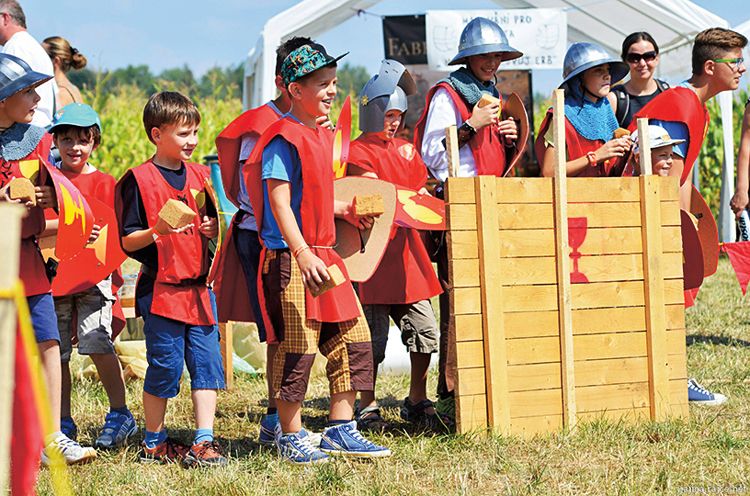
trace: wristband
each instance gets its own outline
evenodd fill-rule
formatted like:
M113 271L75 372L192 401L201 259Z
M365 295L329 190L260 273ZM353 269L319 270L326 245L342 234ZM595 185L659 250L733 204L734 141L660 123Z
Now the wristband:
M464 121L460 127L458 128L464 130L469 133L470 136L473 136L477 134L477 130L470 124L469 125L468 121Z
M295 259L304 251L310 249L310 248L308 245L304 244L293 251L293 256Z
M595 152L591 151L586 154L586 155L589 165L593 167L597 165L596 156Z
M151 228L152 233L152 237L153 241L156 241L160 235L161 234L158 234L154 228Z

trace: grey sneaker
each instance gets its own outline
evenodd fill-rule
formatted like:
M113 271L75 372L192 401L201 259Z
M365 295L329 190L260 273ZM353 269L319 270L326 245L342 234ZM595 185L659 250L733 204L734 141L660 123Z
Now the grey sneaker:
M49 466L51 461L50 456L52 451L56 451L61 454L68 465L87 463L96 458L97 454L95 449L91 447L83 447L77 442L70 439L62 433L59 437L47 445L42 451L41 460L43 465Z

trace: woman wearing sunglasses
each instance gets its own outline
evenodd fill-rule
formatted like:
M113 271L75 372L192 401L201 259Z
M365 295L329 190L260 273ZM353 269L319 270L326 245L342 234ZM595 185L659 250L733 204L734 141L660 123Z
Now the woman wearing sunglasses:
M621 56L623 61L628 64L630 78L626 83L613 87L608 97L618 122L624 128L628 127L634 115L653 98L670 87L667 83L654 77L655 71L659 63L659 51L657 43L648 32L636 32L627 36L623 42Z

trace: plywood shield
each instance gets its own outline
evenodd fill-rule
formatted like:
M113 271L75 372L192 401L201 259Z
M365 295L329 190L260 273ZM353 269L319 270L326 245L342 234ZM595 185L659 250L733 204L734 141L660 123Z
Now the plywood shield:
M351 203L354 197L360 195L382 195L385 212L376 218L372 229L361 231L344 219L336 219L336 243L335 250L342 258L346 266L350 279L356 282L362 282L367 280L373 275L379 264L389 241L396 208L396 189L393 184L380 180L364 177L355 177L351 176L334 181L334 195L336 200Z
M698 235L701 244L703 260L704 277L708 277L716 272L718 266L719 252L720 248L719 243L717 224L711 211L704 199L697 189L693 186L691 195L690 212L698 221Z
M527 146L529 137L530 129L528 115L522 100L517 93L512 93L503 104L502 115L504 119L511 117L515 120L518 127L518 137L516 141L516 149L512 158L505 171L504 176L508 176L523 155Z
M704 276L704 257L702 252L701 243L697 230L690 215L681 209L681 229L683 248L683 260L684 290L699 288L702 283Z

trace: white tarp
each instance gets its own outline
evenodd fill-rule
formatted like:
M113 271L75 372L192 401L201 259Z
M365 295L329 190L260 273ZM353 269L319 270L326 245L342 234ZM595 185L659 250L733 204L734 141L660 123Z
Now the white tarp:
M510 45L524 53L522 57L502 64L501 69L506 70L549 69L562 69L563 61L567 47L567 14L563 9L506 9L502 10L427 10L426 15L426 48L430 69L441 71L449 71L454 69L447 64L457 54L460 34L468 22L477 17L484 17L495 21L506 33Z

